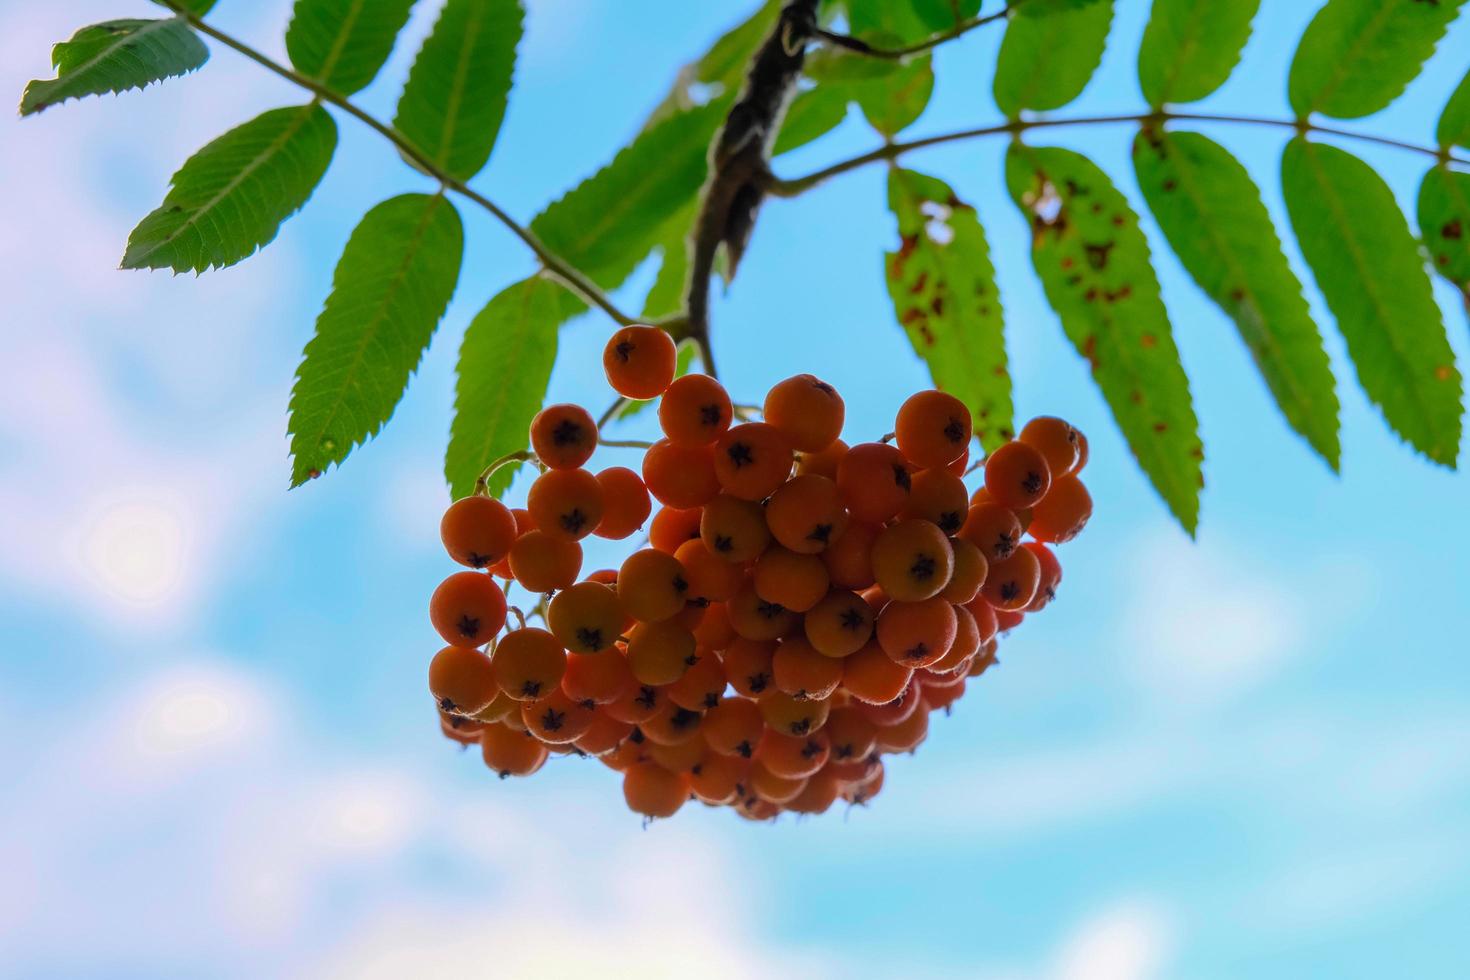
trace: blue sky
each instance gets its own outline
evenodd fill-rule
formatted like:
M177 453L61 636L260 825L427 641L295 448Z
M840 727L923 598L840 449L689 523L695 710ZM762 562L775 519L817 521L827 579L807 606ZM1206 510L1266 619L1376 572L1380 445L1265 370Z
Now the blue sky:
M528 782L499 783L440 738L422 685L434 643L424 604L449 565L436 542L454 356L464 325L486 299L533 265L505 231L465 208L469 247L456 299L389 430L325 479L288 494L284 411L293 370L347 234L367 206L425 183L361 128L343 120L336 163L310 205L260 257L204 278L115 272L129 228L158 201L176 164L227 127L300 95L235 56L220 51L196 78L0 124L0 772L0 975L26 977L561 975L884 975L1046 978L1466 976L1470 964L1470 689L1466 479L1421 462L1388 432L1358 390L1322 300L1290 243L1342 383L1343 476L1331 475L1281 422L1232 327L1164 253L1156 261L1193 387L1207 453L1201 532L1194 544L1173 526L1136 468L1032 277L1025 224L1003 191L999 139L916 153L907 165L946 178L981 212L1000 273L1020 415L1063 414L1089 432L1097 516L1084 539L1065 547L1062 599L1002 643L1002 667L976 685L916 756L893 763L884 795L868 810L764 827L694 808L646 831L621 808L616 778L597 763L562 760ZM791 373L814 370L847 394L849 437L874 438L925 376L893 322L880 265L895 236L878 167L766 209L735 287L716 302L716 345L726 383L744 401ZM532 0L516 89L497 152L475 185L523 219L603 163L661 96L677 67L752 4ZM48 46L85 22L152 11L140 0L0 1L0 90L46 75ZM1265 4L1241 68L1208 108L1285 115L1284 66L1317 3ZM987 77L1000 34L991 29L939 54L940 89L914 135L995 121ZM1438 109L1469 65L1470 23L1461 21L1405 96L1362 128L1428 142ZM1128 111L1141 105L1132 68L1148 5L1122 0L1103 70L1069 113ZM589 315L564 330L552 397L601 406L609 396L596 356L610 325ZM1135 200L1126 127L1035 133L1035 140L1087 149ZM1252 168L1281 227L1278 132L1208 129ZM216 21L279 54L288 3L222 0ZM422 2L390 66L361 101L384 116L436 5ZM856 115L831 137L779 163L792 175L874 145ZM1411 204L1424 163L1405 153L1352 145ZM1436 284L1462 371L1470 335L1458 297ZM619 296L635 307L653 274L644 268Z

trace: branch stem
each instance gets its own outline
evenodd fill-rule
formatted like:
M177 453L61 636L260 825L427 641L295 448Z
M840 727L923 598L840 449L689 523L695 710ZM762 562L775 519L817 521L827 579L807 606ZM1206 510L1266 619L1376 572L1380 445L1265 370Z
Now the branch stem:
M795 197L833 178L872 163L895 160L906 153L933 146L970 139L998 135L1019 135L1030 130L1076 126L1125 124L1158 125L1170 122L1191 122L1265 126L1351 139L1421 154L1445 162L1470 166L1470 159L1444 153L1441 149L1375 135L1293 119L1193 112L1152 111L1139 113L1016 120L984 127L961 130L902 142L887 143L870 151L798 178L784 179L772 177L766 189L772 194L781 197Z
M588 303L601 309L620 326L636 322L616 306L605 293L581 271L554 253L528 228L522 225L491 200L445 170L398 131L316 80L280 63L235 37L210 25L176 0L160 1L197 31L215 40L284 79L311 93L316 99L334 106L363 123L391 143L417 167L437 181L445 189L460 195L488 212L531 250L545 270Z
M921 41L897 48L877 48L857 38L819 29L814 36L824 41L862 56L886 60L901 60L907 57L929 51L943 44L957 39L977 28L1005 19L1023 0L1015 0L1012 4L994 13L959 21L952 27Z

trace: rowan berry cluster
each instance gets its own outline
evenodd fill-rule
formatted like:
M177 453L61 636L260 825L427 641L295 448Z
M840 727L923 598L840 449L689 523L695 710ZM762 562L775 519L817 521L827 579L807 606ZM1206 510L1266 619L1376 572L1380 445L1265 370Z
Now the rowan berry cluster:
M675 379L675 345L661 329L633 326L614 334L603 356L608 379L624 398L657 399L663 438L646 449L641 469L584 470L600 440L597 422L578 405L552 405L534 418L529 437L540 472L523 509L513 510L485 494L458 499L443 516L441 535L451 558L472 568L447 577L431 597L431 621L447 644L430 663L429 684L448 738L480 746L487 766L502 777L531 775L553 754L591 755L622 774L626 805L647 818L670 817L691 798L758 820L870 800L883 787L883 754L912 751L926 739L931 711L949 708L995 660L997 637L1052 601L1063 572L1051 546L1072 539L1086 524L1093 505L1078 475L1088 456L1082 434L1059 418L1039 417L983 461L983 487L967 490L972 417L963 402L941 391L920 391L902 405L890 438L850 446L841 440L845 403L831 386L805 373L775 385L760 411L738 409L717 379L695 373ZM582 575L584 537L628 538L648 523L648 542L616 568ZM508 601L496 578L520 584L538 603L507 630Z

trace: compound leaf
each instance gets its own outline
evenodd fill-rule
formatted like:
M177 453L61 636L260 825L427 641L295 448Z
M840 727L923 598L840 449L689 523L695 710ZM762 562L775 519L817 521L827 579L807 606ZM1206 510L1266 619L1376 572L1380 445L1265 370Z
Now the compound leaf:
M1251 22L1259 6L1259 0L1232 0L1222 3L1200 2L1196 0L1155 0L1139 53L1138 70L1143 93L1150 106L1157 108L1167 103L1187 103L1203 99L1223 85L1239 62L1243 48L1251 33Z
M34 114L73 98L145 88L148 84L194 71L205 63L210 52L190 26L180 18L148 20L132 19L108 21L79 29L69 40L54 45L51 60L58 73L55 79L30 81L25 88L20 105L21 116Z
M352 449L377 433L392 414L456 288L463 250L463 228L457 211L443 195L405 194L381 203L368 212L351 235L334 273L332 290L317 321L315 336L306 346L289 405L294 487L320 474L332 463L341 463Z
M382 68L390 54L398 34L407 21L414 0L297 0L286 35L286 48L291 61L298 71L337 92L349 95L367 86Z
M916 121L926 108L932 95L935 79L931 55L926 52L899 63L884 62L897 68L890 73L876 78L851 81L847 87L871 126L886 137L892 137ZM848 0L849 29L853 35L878 47L889 48L926 39L931 33L912 9L892 0ZM875 60L853 55L848 60Z
M1426 173L1421 185L1417 208L1419 229L1429 251L1432 267L1461 290L1470 304L1470 174L1451 171L1442 166L1437 166Z
M1062 107L1080 95L1101 62L1113 16L1113 0L1099 0L1082 6L1059 6L1043 15L1017 16L1010 19L997 60L993 91L996 104L1008 118L1017 118L1022 110L1044 111ZM1026 13L1029 3L1017 8L1021 14Z
M845 120L849 99L840 86L820 85L798 94L789 107L773 148L773 155L779 155L806 145L836 128Z
M171 187L161 206L145 217L132 232L122 262L123 268L167 268L179 272L228 267L246 258L274 239L282 223L303 206L325 173L335 150L338 130L332 118L317 102L271 110L215 139L190 157L171 180Z
M976 16L981 8L983 0L909 0L915 14L929 30L938 32L950 29L963 22Z
M1442 147L1461 146L1470 148L1470 71L1457 87L1447 104L1439 120L1436 131L1436 139Z

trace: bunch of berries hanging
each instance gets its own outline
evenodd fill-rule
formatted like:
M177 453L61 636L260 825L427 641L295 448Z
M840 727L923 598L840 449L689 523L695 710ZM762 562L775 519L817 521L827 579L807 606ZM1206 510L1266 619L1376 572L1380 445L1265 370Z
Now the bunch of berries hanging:
M883 754L913 751L926 738L931 712L949 708L995 660L997 637L1052 601L1063 572L1052 547L1079 534L1091 514L1092 502L1078 475L1088 459L1085 437L1061 419L1041 416L983 461L983 486L967 490L972 417L963 402L941 391L920 391L901 405L891 438L850 446L841 440L845 404L834 388L808 374L789 378L769 390L762 411L737 411L723 385L705 374L675 375L675 343L660 329L633 325L614 334L603 355L609 382L626 399L657 399L663 438L647 448L640 468L583 469L599 443L598 425L583 407L548 406L531 422L530 441L540 472L521 510L479 494L456 501L444 515L440 533L450 556L470 569L447 577L430 600L431 622L447 644L429 664L429 682L445 736L480 747L487 766L502 777L532 775L554 754L590 755L621 774L626 805L647 818L669 817L691 799L732 807L749 819L825 811L838 800L865 803L884 785ZM647 524L649 539L617 568L582 574L582 538L629 539ZM497 577L539 598L530 613L510 608Z

